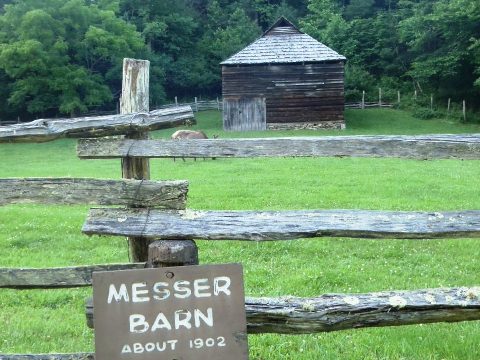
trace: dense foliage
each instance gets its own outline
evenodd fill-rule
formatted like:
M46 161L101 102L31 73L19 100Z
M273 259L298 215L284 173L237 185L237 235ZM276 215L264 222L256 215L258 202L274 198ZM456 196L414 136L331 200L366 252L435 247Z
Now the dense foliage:
M201 95L211 98L221 93L220 62L256 38L282 14L306 32L347 57L346 78L346 97L357 98L363 89L373 96L378 85L394 94L398 89L405 93L434 94L437 99L467 100L469 104L479 107L480 85L480 2L476 0L180 0L173 1L152 0L2 0L0 16L0 118L50 116L62 114L73 115L92 109L113 109L119 98L122 57L148 58L152 63L152 104L157 105L175 97L184 98Z

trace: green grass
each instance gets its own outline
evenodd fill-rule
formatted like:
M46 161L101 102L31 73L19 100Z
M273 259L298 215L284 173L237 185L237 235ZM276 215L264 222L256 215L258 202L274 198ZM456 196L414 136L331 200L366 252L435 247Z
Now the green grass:
M480 209L480 162L447 160L429 161L345 158L311 159L225 159L188 161L152 160L152 179L187 179L190 183L188 207L198 209L312 209L351 208L395 210L445 210ZM359 240L339 238L325 238L283 242L259 243L198 241L201 263L241 262L244 266L246 294L254 296L312 296L332 292L359 292L451 286L471 286L480 284L480 245L477 239L415 241L411 240ZM249 337L251 359L478 359L480 352L480 322L468 322L357 330L299 336L259 335ZM84 236L79 232L87 211L87 206L69 206L9 205L0 208L0 267L47 267L128 261L126 240L122 238ZM91 288L70 290L0 291L0 353L31 353L93 351L93 333L85 326L83 304ZM75 140L61 140L44 144L0 144L0 178L20 177L58 176L120 178L120 161L78 160L75 155ZM258 132L245 134L221 132L219 112L198 113L198 126L210 135L217 134L221 137L368 134L480 133L479 125L466 125L444 120L415 120L405 112L390 110L347 111L347 131ZM155 137L168 137L174 129L155 133Z

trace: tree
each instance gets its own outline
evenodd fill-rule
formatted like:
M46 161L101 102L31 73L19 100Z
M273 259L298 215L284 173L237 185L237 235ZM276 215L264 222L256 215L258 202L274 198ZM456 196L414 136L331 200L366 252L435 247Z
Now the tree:
M296 21L299 17L304 15L307 9L305 0L253 0L253 4L251 6L255 11L255 16L257 20L257 23L264 31L275 22L279 18L283 16L292 21Z
M125 20L136 25L149 49L153 54L152 68L159 69L162 77L156 79L156 83L161 83L167 94L162 91L162 96L154 95L155 102L161 102L165 96L177 96L188 95L196 89L199 85L198 75L203 73L198 67L198 61L203 62L197 51L197 44L201 36L200 27L201 21L196 9L201 9L204 5L202 1L196 1L180 0L169 2L162 0L152 0L147 2L142 0L120 0L120 12Z
M224 60L247 45L260 35L261 31L254 21L249 18L243 9L239 8L235 9L232 13L223 11L217 0L212 0L209 5L207 12L208 20L206 26L206 30L201 41L199 50L204 54L205 85L211 88L214 92L218 93L221 91L220 62Z
M85 111L90 107L102 105L112 101L114 92L118 91L108 80L113 68L121 69L122 58L140 53L144 47L142 40L134 27L117 18L114 12L103 9L97 4L86 5L83 0L17 0L5 7L5 13L0 16L0 67L10 79L9 105L20 111L25 108L31 115L53 115L60 113L73 115Z
M478 38L472 38L472 44L469 48L469 50L473 55L473 59L472 59L475 65L475 69L474 73L477 77L474 83L477 88L480 88L480 39Z
M430 4L418 4L414 6L412 15L399 23L400 32L402 41L406 44L413 59L412 65L407 74L417 81L436 90L445 97L462 98L469 98L474 102L478 97L480 88L474 89L478 74L474 74L476 68L478 72L478 62L477 43L480 32L480 3L468 0L440 0Z
M375 0L351 0L349 5L345 9L344 13L346 18L350 19L359 18L366 18L371 17L374 13L374 8Z
M334 0L309 0L308 7L309 13L304 19L300 21L302 31L304 31L321 42L350 59L354 57L356 52L356 48L358 45L358 41L352 37L351 26L341 15L341 9Z

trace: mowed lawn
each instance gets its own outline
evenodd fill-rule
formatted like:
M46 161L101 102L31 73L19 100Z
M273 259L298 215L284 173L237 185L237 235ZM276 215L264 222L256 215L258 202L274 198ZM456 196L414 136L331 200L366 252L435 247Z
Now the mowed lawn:
M270 159L164 160L151 160L152 179L187 179L190 183L188 207L195 209L364 209L439 211L444 210L480 209L480 161L437 160L433 161L345 158L281 158ZM244 265L246 294L250 296L278 296L289 295L306 297L335 292L349 293L439 287L480 285L480 239L404 240L367 240L340 238L314 239L263 243L198 241L201 264L239 262ZM249 335L250 359L480 359L480 321L474 322L363 329L310 335ZM127 242L123 237L87 237L80 232L88 206L9 205L0 208L0 267L48 267L128 262ZM70 290L37 290L19 291L0 289L0 353L94 352L92 331L85 326L84 301L92 293L90 288ZM75 140L61 140L43 144L0 144L0 177L73 177L120 178L120 162L116 160L80 160L75 157ZM216 111L199 113L196 128L204 129L210 136L217 134L221 137L315 135L466 133L480 132L480 126L460 124L449 119L417 120L399 110L347 110L347 131L258 132L245 134L221 132L220 114ZM169 137L173 130L155 132L154 137Z

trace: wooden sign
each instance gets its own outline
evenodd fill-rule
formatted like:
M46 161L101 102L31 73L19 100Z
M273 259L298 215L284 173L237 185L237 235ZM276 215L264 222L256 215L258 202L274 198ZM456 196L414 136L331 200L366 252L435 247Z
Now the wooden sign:
M248 351L242 265L238 264L193 266L102 272L93 273L94 312L96 360L138 359L145 360L185 360L192 359L225 360L248 359Z

